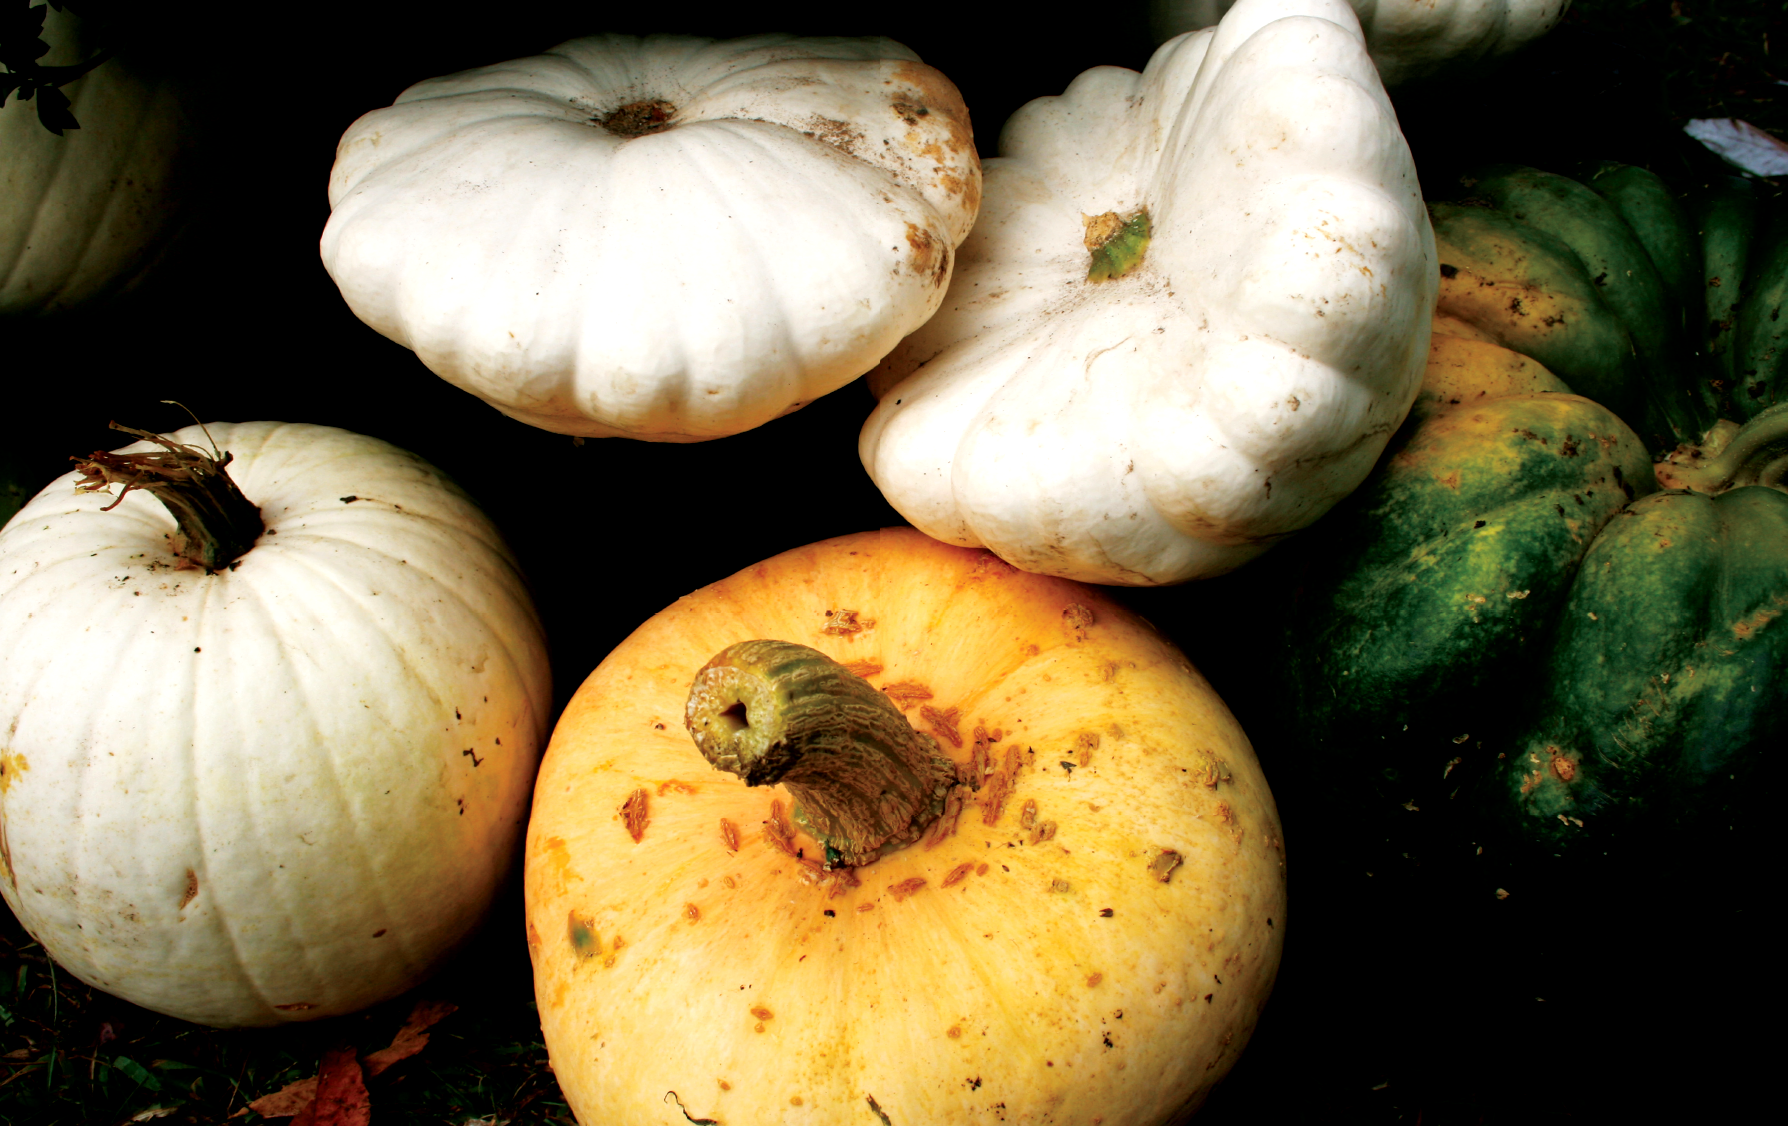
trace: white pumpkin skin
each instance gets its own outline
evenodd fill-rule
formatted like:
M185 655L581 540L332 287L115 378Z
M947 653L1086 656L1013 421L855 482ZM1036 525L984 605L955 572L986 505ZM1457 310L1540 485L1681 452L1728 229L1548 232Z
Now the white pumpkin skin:
M507 871L521 829L552 699L543 637L523 582L494 528L463 493L420 459L377 440L326 427L264 423L210 425L238 487L260 507L268 529L231 571L176 570L165 537L174 523L159 501L137 490L109 513L110 496L74 493L74 473L49 485L0 532L0 764L0 894L57 963L88 983L152 1010L215 1026L267 1025L347 1013L406 990L428 975L478 923ZM173 438L208 447L198 426Z
M0 314L38 314L68 308L128 285L150 264L170 233L178 212L181 161L187 146L185 118L177 93L167 83L151 81L115 57L63 88L79 127L54 135L40 123L36 101L10 97L0 109ZM48 65L74 65L91 54L73 14L50 10L42 37L53 49L42 61Z
M355 123L342 138L330 183L331 217L321 240L322 259L354 313L381 333L413 349L430 369L520 421L567 434L692 442L737 433L781 416L863 374L936 309L980 199L980 171L967 116L955 87L901 45L885 39L807 39L771 35L733 41L612 35L571 41L546 54L419 83ZM620 136L601 124L616 110L657 101L676 109L666 128Z
M1426 358L1429 320L1438 282L1434 242L1409 153L1344 0L1244 0L1217 29L1184 36L1159 48L1143 75L1110 66L1084 72L1061 97L1036 99L1013 116L986 171L986 201L943 308L870 375L881 401L861 432L860 457L889 502L920 530L952 544L985 546L1020 569L1089 582L1155 586L1231 571L1318 517L1364 478L1417 392ZM1121 277L1089 282L1086 220L1109 212L1125 218L1144 209L1154 230L1140 264Z
M1561 19L1572 0L1349 0L1359 18L1383 82L1389 88L1440 75L1467 72L1508 55L1550 31ZM1216 24L1235 0L1152 0L1152 27L1159 41Z

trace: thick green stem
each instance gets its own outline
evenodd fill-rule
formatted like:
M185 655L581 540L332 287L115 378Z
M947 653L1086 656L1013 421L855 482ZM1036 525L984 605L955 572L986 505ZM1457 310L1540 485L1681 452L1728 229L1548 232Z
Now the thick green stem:
M1787 438L1787 405L1774 404L1740 426L1727 421L1717 423L1698 446L1682 445L1656 465L1656 477L1667 488L1684 488L1714 495L1742 485L1761 484L1784 488L1784 457Z
M751 640L732 645L710 661L695 677L686 708L686 726L707 761L755 786L782 783L796 800L795 818L825 848L827 866L859 866L918 839L944 810L946 797L956 782L955 766L930 739L914 731L895 704L868 683L822 653L802 645L774 640Z
M112 423L112 428L160 445L165 452L126 454L97 451L87 458L73 457L84 476L76 489L87 492L105 491L114 483L125 487L107 511L116 506L133 489L144 489L160 500L176 520L176 531L169 536L170 545L185 564L213 573L230 566L253 546L265 528L258 508L244 496L226 472L231 454L209 454L197 447L176 443L153 433Z

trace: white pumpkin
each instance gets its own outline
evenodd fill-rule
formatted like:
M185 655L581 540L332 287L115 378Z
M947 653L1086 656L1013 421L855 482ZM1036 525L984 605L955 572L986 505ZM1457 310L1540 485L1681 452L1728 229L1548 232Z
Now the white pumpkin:
M1161 46L1143 74L1108 66L1083 73L1061 97L1036 99L1013 116L986 171L986 201L942 310L871 375L881 401L861 433L860 457L890 503L917 528L951 544L986 547L1021 569L1084 581L1141 585L1178 582L1229 571L1315 519L1362 480L1417 394L1438 280L1434 242L1409 153L1344 0L1244 0L1216 27Z
M381 333L411 348L431 370L524 423L567 434L692 442L737 433L781 416L863 374L936 309L980 199L980 172L968 118L956 88L902 45L885 39L804 39L778 35L731 41L610 35L567 42L545 54L420 83L355 123L342 139L330 181L331 216L321 241L322 260L354 313Z
M1359 18L1382 79L1388 87L1494 61L1546 34L1558 23L1572 0L1349 0ZM1151 0L1151 22L1158 41L1216 24L1236 0Z
M40 123L36 101L10 97L0 109L0 314L36 314L67 308L129 284L150 265L172 231L178 212L181 160L187 148L185 116L172 85L143 76L124 59L111 58L64 88L80 127L53 134ZM51 9L45 17L43 39L52 49L41 61L47 65L75 66L94 52L74 14Z
M318 426L262 422L185 428L174 439L234 454L228 471L265 520L265 531L236 562L215 572L178 568L167 538L175 522L160 502L141 490L114 498L75 492L76 473L49 484L0 533L0 894L55 961L87 983L159 1012L218 1026L264 1025L347 1013L415 986L477 925L507 872L523 823L552 699L543 635L513 558L475 504L426 462L376 439Z

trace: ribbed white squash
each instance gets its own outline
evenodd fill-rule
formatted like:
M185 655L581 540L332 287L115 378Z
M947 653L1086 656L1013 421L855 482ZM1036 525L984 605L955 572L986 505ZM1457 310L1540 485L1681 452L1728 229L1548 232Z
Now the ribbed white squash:
M40 124L36 101L10 97L0 109L0 313L46 313L69 307L130 283L150 264L177 216L180 160L187 146L184 113L172 86L146 77L115 57L63 88L80 127L56 136ZM53 49L42 61L48 65L75 65L92 53L75 15L53 9L46 15L43 38Z
M322 259L354 313L381 333L413 349L431 370L523 422L561 433L689 442L734 434L788 413L866 372L936 309L980 199L980 174L968 117L955 87L906 48L887 39L807 39L771 35L734 41L613 35L570 41L542 55L419 83L355 123L342 139L330 183L331 217L322 237Z
M1345 0L1243 0L1216 29L1184 36L1160 47L1143 74L1108 66L1083 73L1062 96L1031 101L1010 120L986 173L986 199L941 312L900 346L870 378L881 400L861 432L860 456L886 497L914 526L953 545L984 546L1024 570L1085 581L1142 585L1178 582L1231 570L1314 520L1361 481L1410 405L1421 380L1438 278L1434 242L1409 153ZM1091 281L1088 241L1100 218L1147 216L1153 233L1140 262L1123 276Z
M1494 60L1514 51L1554 28L1572 0L1349 0L1361 22L1369 48L1385 84L1389 87ZM1151 0L1152 27L1159 40L1216 24L1235 0Z
M158 500L134 491L109 513L107 495L75 494L73 473L47 486L0 533L0 894L55 960L86 982L150 1009L215 1026L263 1025L350 1012L416 985L476 926L505 874L519 838L551 701L543 635L511 555L472 501L421 459L374 439L323 426L214 423L210 434L236 457L228 471L268 524L259 542L229 571L176 570L165 537L174 523ZM208 438L193 426L174 439L206 446Z

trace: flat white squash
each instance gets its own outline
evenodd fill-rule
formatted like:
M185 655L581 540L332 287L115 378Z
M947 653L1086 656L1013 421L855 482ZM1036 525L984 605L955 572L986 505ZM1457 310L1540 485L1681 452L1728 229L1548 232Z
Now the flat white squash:
M515 418L560 433L690 442L734 434L788 413L863 374L936 309L980 199L980 172L967 113L954 86L905 47L887 39L801 39L779 34L732 41L610 35L569 41L542 55L417 83L389 107L365 115L343 136L330 181L331 216L321 239L322 260L356 315L414 351L428 368Z
M917 528L951 544L986 547L1021 569L1085 581L1149 586L1228 572L1314 520L1362 481L1414 398L1421 379L1438 279L1434 243L1410 154L1344 0L1243 0L1216 29L1187 34L1160 47L1142 74L1110 66L1084 72L1061 97L1035 99L1012 117L986 170L986 201L941 311L870 376L881 401L860 434L860 457L890 503Z
M1572 0L1349 0L1361 22L1369 48L1385 85L1392 88L1413 80L1468 73L1513 52L1550 31L1561 19ZM1151 0L1151 26L1159 40L1216 24L1235 0Z

